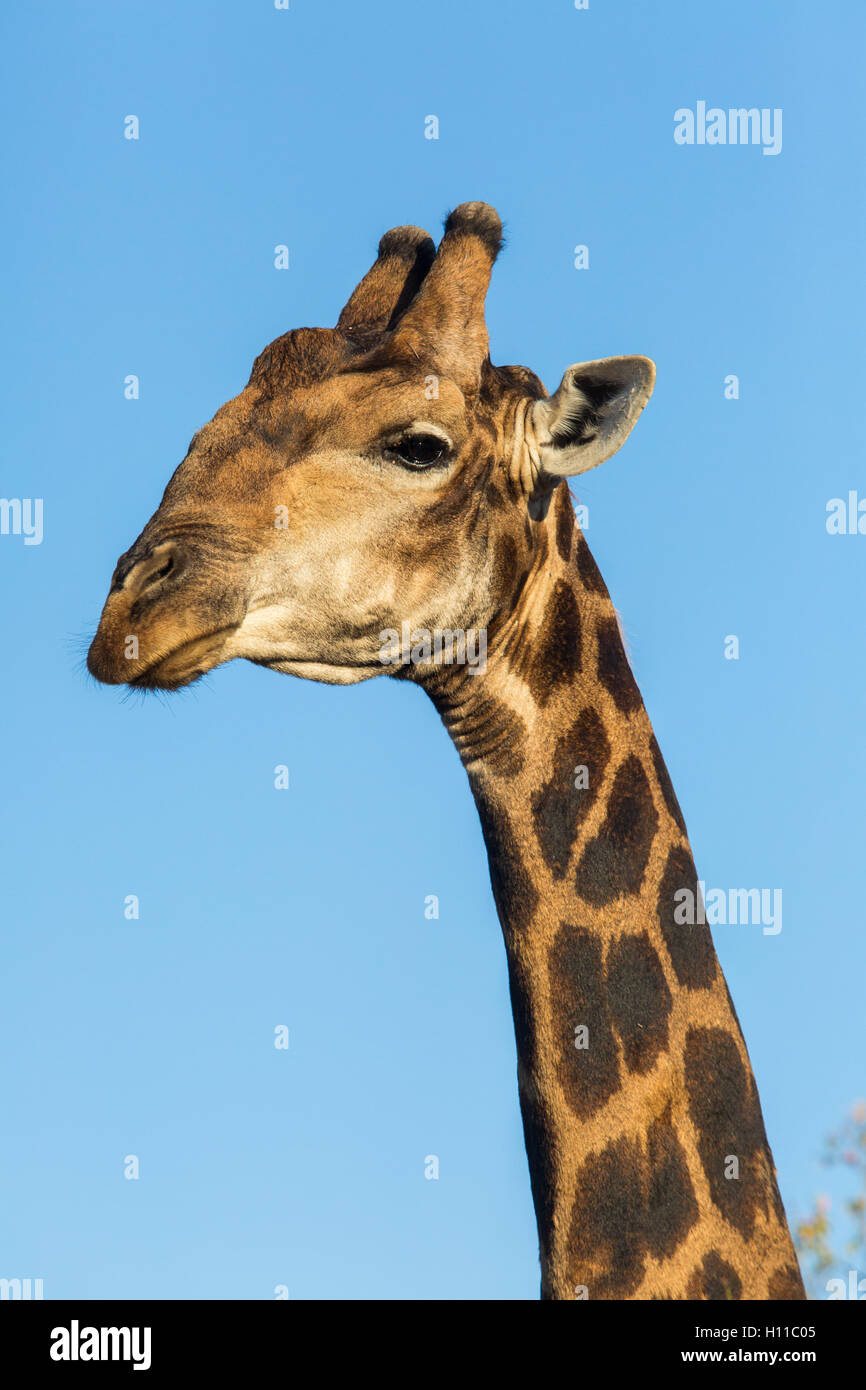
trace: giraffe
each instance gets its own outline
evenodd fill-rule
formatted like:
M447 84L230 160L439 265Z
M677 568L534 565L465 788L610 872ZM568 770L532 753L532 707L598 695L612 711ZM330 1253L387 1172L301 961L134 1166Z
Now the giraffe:
M611 598L575 517L566 480L602 463L623 444L654 389L655 365L639 355L589 361L569 367L553 396L529 368L491 365L484 307L492 267L502 243L501 219L486 203L465 203L449 214L439 246L416 226L391 229L332 329L298 328L273 341L256 359L247 386L197 432L143 532L118 562L88 658L89 672L107 684L174 691L236 656L282 673L344 685L385 673L420 686L432 698L465 767L480 817L507 958L518 1062L518 1088L539 1241L543 1299L800 1299L804 1296L746 1047L707 925L678 922L681 890L699 891L686 825L625 652ZM382 636L408 622L412 633L484 631L488 645L483 670L421 641L408 661L385 664Z

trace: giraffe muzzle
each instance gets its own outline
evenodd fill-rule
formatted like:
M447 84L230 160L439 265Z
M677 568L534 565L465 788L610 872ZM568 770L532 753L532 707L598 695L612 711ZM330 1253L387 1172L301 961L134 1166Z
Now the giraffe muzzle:
M169 537L143 546L140 540L118 563L100 621L87 656L87 669L100 682L113 685L125 684L139 688L175 689L188 684L218 664L226 641L243 620L247 606L244 585L226 581L212 548Z

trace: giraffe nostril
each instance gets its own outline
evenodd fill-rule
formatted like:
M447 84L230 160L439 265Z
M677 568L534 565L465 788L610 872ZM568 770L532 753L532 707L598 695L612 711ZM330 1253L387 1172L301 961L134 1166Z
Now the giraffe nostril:
M160 583L175 569L177 564L176 549L173 543L169 542L158 546L148 555L129 570L121 582L121 587L133 591L137 598Z
M148 574L141 589L149 588L154 584L168 575L173 569L175 564L173 555L169 555L165 560L157 569Z

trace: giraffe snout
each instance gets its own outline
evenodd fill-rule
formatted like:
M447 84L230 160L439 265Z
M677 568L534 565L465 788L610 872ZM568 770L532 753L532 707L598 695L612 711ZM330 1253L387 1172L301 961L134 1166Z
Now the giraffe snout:
M165 536L158 538L141 537L119 561L87 659L89 673L105 684L125 684L149 688L176 689L191 682L221 662L228 637L242 623L248 603L242 574L225 561L232 542L223 536L218 546L211 535Z

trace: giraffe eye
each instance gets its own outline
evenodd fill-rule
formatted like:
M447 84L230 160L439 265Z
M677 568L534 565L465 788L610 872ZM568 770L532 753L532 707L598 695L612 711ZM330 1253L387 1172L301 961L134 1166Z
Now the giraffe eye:
M449 453L449 443L439 435L419 433L413 433L406 435L396 443L385 448L385 455L407 468L421 471L441 465L446 461Z

